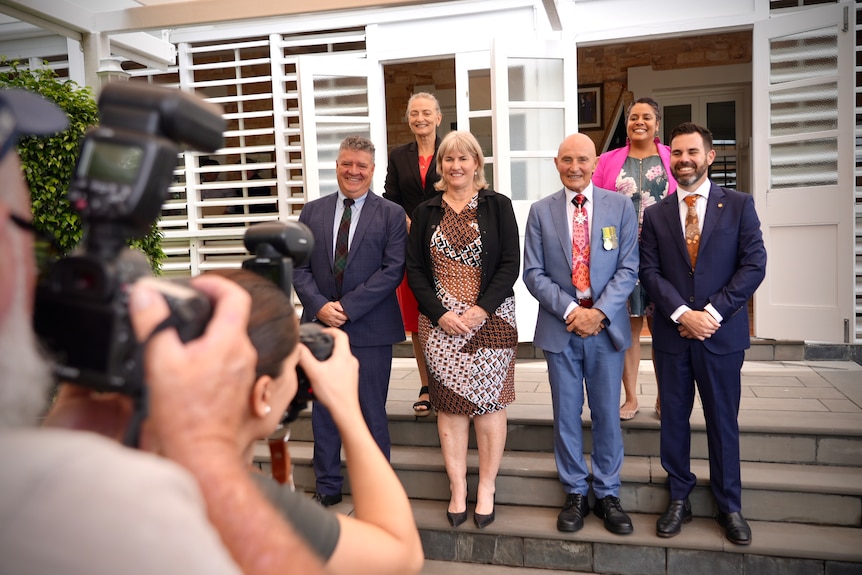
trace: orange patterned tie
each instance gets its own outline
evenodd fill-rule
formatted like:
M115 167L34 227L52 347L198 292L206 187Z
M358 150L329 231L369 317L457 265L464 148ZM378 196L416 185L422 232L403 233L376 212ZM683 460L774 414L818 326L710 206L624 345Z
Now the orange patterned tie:
M698 252L700 237L700 233L698 216L695 207L695 203L700 194L690 194L683 199L688 204L688 211L686 216L685 229L685 235L687 247L690 256L691 266L693 270L695 268Z
M572 224L572 281L574 286L583 293L590 288L589 266L590 254L589 227L588 214L584 206L586 198L583 194L577 194L572 201L575 206Z

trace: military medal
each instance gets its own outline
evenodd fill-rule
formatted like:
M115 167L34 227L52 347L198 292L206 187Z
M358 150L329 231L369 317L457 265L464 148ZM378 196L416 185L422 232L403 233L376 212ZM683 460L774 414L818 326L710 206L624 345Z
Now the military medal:
M616 234L616 230L614 226L610 226L602 228L602 234L603 248L609 251L618 247L618 239Z

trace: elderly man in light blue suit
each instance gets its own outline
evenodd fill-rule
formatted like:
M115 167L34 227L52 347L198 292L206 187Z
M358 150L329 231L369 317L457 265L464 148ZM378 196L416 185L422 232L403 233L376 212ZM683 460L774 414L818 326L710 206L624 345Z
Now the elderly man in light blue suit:
M555 456L559 476L568 497L556 523L559 531L572 532L580 530L590 510L588 502L590 473L584 457L581 420L585 382L592 422L592 486L596 501L594 510L609 532L622 535L634 532L631 520L620 505L619 494L623 447L619 418L619 404L624 352L632 343L626 301L636 282L639 261L637 218L629 198L618 193L594 187L590 180L597 161L595 144L584 134L573 134L564 140L554 161L565 188L534 203L529 214L526 231L523 280L540 305L533 344L545 351L551 385L554 416ZM589 238L588 271L573 261L573 229L586 224ZM589 286L574 278L588 275Z

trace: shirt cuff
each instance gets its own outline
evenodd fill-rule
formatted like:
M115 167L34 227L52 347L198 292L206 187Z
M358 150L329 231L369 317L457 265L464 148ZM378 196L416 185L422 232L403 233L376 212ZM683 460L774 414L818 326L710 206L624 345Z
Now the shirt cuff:
M563 317L563 321L566 321L568 317L576 307L579 307L577 303L577 302L572 301L568 306Z
M723 318L722 316L711 303L710 303L705 306L704 310L708 312L719 324L722 322Z
M678 324L680 316L687 311L690 311L691 307L690 309L687 305L681 305L671 314L670 319Z

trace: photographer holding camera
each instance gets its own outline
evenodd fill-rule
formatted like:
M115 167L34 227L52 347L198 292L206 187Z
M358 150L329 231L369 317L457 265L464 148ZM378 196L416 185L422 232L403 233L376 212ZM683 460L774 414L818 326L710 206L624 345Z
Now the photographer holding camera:
M256 441L271 436L297 393L297 365L301 367L312 384L314 398L329 410L341 434L351 483L355 513L350 516L334 513L255 469L253 476L261 489L324 560L327 572L334 574L407 575L420 572L423 562L423 551L407 495L395 473L377 446L364 421L359 402L358 382L359 363L351 353L347 335L341 330L331 328L321 331L333 338L332 355L324 362L318 361L305 345L297 345L299 325L292 303L283 290L268 279L250 271L233 269L209 271L205 276L219 275L235 282L248 292L252 299L248 334L258 354L256 379L248 399L236 408L242 415L239 443L251 467Z
M19 135L48 135L66 128L66 119L55 105L22 90L0 90L0 259L0 458L0 573L128 574L149 573L256 574L323 573L322 564L264 497L250 478L237 441L241 421L235 405L248 399L249 388L235 383L254 380L255 351L245 333L251 301L247 293L231 282L215 277L192 280L195 287L207 295L215 309L203 335L184 345L175 330L152 331L172 313L161 294L145 284L135 285L130 294L129 317L138 340L147 342L143 352L143 371L149 394L149 430L165 458L124 447L89 430L107 432L124 427L133 408L130 396L100 393L90 388L64 386L45 421L73 429L35 429L35 421L43 409L51 381L49 365L41 356L32 327L35 282L34 237L28 191L14 147Z

